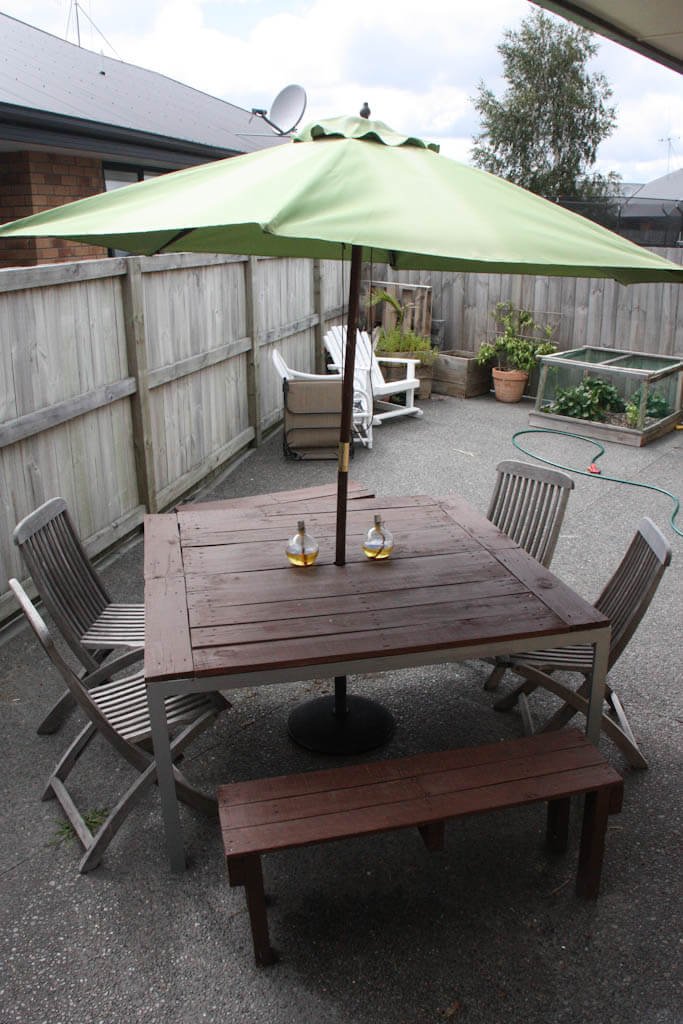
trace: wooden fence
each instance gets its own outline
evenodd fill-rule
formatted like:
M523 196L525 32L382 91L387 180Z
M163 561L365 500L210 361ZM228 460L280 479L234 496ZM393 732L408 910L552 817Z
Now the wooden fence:
M15 610L5 580L25 572L10 536L17 521L51 495L64 495L90 552L96 555L139 526L145 511L165 509L250 445L255 445L282 417L281 387L271 365L270 348L276 344L292 367L322 370L322 336L327 322L338 320L344 310L346 271L337 263L184 254L99 260L24 269L0 270L0 621ZM563 349L589 344L664 354L683 354L683 297L679 285L620 286L611 281L458 274L393 273L374 267L374 278L432 285L433 317L445 321L444 348L474 351L495 329L490 313L497 301L511 301L559 323L555 341ZM656 250L681 264L683 249Z
M666 355L683 355L683 290L678 284L652 284L623 286L606 279L557 278L486 274L446 274L422 272L402 272L391 279L432 285L432 319L445 321L443 348L476 352L484 341L495 333L491 312L499 301L511 301L517 306L534 311L540 320L545 313L558 329L553 339L561 350L588 345ZM683 248L659 249L652 250L678 264L683 264Z
M26 574L11 537L16 522L50 496L64 495L89 552L97 554L140 525L145 511L167 508L226 462L260 440L282 417L282 391L270 359L270 347L277 345L288 363L306 371L321 367L323 324L342 315L342 273L337 263L222 256L167 255L150 258L120 258L0 271L0 621L15 609L5 583L10 576Z

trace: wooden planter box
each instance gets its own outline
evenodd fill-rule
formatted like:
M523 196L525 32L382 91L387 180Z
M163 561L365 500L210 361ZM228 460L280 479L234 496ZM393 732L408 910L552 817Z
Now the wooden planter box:
M683 415L683 360L679 357L610 349L590 345L541 357L536 406L529 418L530 426L566 431L595 438L638 447L643 446L673 430ZM607 413L605 422L590 421L567 416L553 411L556 393L561 389L574 388L588 377L597 378L612 385L626 403L639 395L640 415L635 426L628 424L624 413ZM647 401L650 394L662 396L667 413L657 418L647 415Z
M489 366L479 366L473 353L462 351L453 350L440 353L433 366L433 376L432 389L435 394L441 394L464 398L469 398L488 393L491 388L491 371Z
M418 364L415 368L415 374L419 381L419 387L416 392L416 398L421 400L430 399L433 388L433 365ZM405 366L396 366L389 363L379 363L386 382L396 381L405 379ZM409 359L419 359L419 353L411 352L393 352L385 354L390 358ZM377 354L380 358L383 353L379 352Z
M529 425L538 428L561 430L601 440L639 447L644 446L675 429L680 417L680 413L675 413L665 418L652 422L641 430L622 425L585 420L534 410L529 414Z

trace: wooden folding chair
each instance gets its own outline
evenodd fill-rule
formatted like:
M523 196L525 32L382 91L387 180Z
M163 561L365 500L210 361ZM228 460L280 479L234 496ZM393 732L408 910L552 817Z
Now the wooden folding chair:
M156 762L146 746L151 736L144 676L142 672L114 680L108 680L106 667L101 666L84 679L79 678L57 648L44 622L17 579L10 579L9 584L41 645L64 680L74 700L85 714L88 722L60 759L49 779L42 800L57 798L86 852L78 865L81 873L88 872L98 865L106 849L128 814L156 779ZM93 835L66 784L67 778L92 740L99 733L139 774ZM219 713L231 706L219 693L175 695L166 700L166 712L170 731L175 734L171 744L171 753L174 762L194 738L212 724ZM178 798L198 809L217 815L217 801L196 790L174 766L174 773Z
M665 570L671 560L671 548L662 533L649 518L643 518L622 561L595 603L595 607L611 620L611 638L607 671L612 668L636 630L654 595ZM526 732L534 731L526 697L540 686L560 697L564 704L546 723L541 731L560 728L578 712L587 714L590 679L593 662L593 646L577 646L553 650L542 650L513 657L508 667L526 681L494 704L496 710L509 710L519 701L523 710ZM647 762L638 746L619 698L610 686L606 684L606 711L602 714L601 729L621 748L632 767L647 768ZM552 673L557 671L578 673L584 676L584 683L576 690L558 681Z
M574 486L573 480L561 472L514 461L503 461L496 468L496 481L486 517L503 532L514 540L546 568L550 566L566 510L570 492ZM497 688L507 669L508 658L495 658L494 668L485 682L485 689L492 690Z
M109 662L111 674L141 658L144 646L144 606L140 604L119 604L113 602L85 551L69 514L66 502L61 496L46 502L19 522L13 533L13 541L19 548L39 596L82 666L82 676L93 673L117 648L124 651ZM72 695L67 691L51 710L38 728L40 734L53 733L74 704Z

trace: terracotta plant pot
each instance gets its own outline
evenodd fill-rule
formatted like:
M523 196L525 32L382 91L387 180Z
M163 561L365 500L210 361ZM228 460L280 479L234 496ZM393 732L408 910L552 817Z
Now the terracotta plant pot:
M498 401L510 403L515 403L520 401L524 393L528 379L528 373L517 370L503 370L493 367L492 372L495 396Z

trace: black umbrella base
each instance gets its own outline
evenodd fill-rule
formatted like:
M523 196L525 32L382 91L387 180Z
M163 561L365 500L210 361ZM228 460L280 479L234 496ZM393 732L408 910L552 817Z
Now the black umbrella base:
M380 704L363 696L347 695L346 700L346 712L339 716L335 711L336 696L327 696L307 701L293 710L288 719L288 733L292 740L309 751L327 754L357 754L377 748L387 742L393 734L395 725L392 715Z

